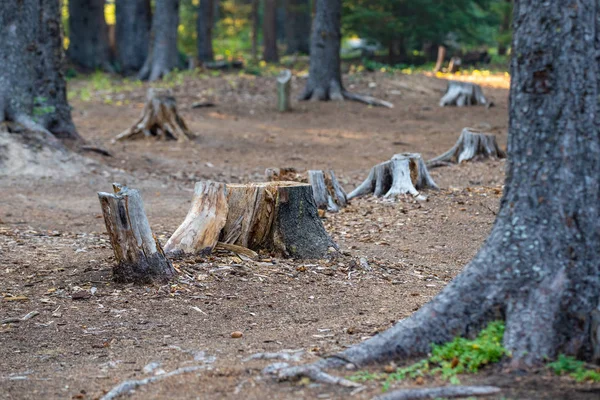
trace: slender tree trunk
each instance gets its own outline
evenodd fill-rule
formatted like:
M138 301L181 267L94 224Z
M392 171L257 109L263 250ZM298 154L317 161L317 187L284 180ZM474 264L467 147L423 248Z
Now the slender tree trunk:
M341 22L341 0L315 0L316 14L313 23L311 40L309 78L301 99L330 100L343 100L341 76L340 44L341 38L340 26Z
M123 74L127 75L135 73L141 69L148 55L148 51L150 42L151 18L151 13L150 0L117 0L116 5L116 59Z
M537 365L564 353L586 359L591 359L600 328L594 321L599 311L600 275L600 107L600 66L596 60L600 50L600 10L597 0L579 0L576 7L565 8L564 0L550 0L541 5L536 0L517 0L514 9L514 56L511 62L510 118L508 150L509 158L505 189L497 219L488 239L470 264L428 304L387 331L349 349L334 358L318 362L319 366L334 366L349 362L359 365L393 359L403 359L428 352L432 343L447 342L455 336L473 334L492 319L503 318L506 322L504 345L510 353L513 367Z
M446 47L442 45L441 44L438 48L438 52L436 64L434 68L434 72L437 72L441 71L446 55Z
M286 50L286 54L294 54L296 53L309 54L310 50L309 44L311 24L311 17L310 0L286 0L286 14L285 29L287 49Z
M154 14L152 20L152 35L151 44L148 56L138 76L141 79L147 79L151 81L157 80L179 66L179 57L177 45L179 18L179 0L156 0Z
M69 14L69 47L67 53L69 60L79 67L90 70L97 69L101 69L112 71L110 48L108 34L108 28L105 20L104 13L105 0L69 0L68 4Z
M505 7L503 10L503 16L501 24L499 31L500 35L503 36L510 30L511 15L512 5L511 6L512 0L505 0ZM498 44L498 54L502 56L507 54L507 46L502 42Z
M252 0L251 18L252 24L252 44L251 53L252 59L255 64L257 60L258 46L258 42L259 20L259 15L258 11L259 5L259 0Z
M264 41L263 58L265 62L278 62L279 59L277 47L276 22L276 16L277 4L276 0L264 0L263 30L263 43Z
M201 62L209 62L214 60L212 41L212 32L214 8L213 0L201 0L198 8L197 27L197 40L198 60Z

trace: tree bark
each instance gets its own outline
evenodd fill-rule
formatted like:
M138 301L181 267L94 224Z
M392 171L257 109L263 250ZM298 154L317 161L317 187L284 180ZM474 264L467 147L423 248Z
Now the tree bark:
M198 60L201 63L214 61L214 57L212 41L213 16L214 14L214 4L213 0L201 0L198 7L197 28L197 42Z
M563 353L587 360L592 358L595 332L592 321L599 305L600 279L600 139L598 131L600 124L600 64L596 61L600 50L600 10L596 0L579 0L576 7L565 8L562 0L551 0L541 4L533 0L515 1L514 18L513 57L511 63L511 81L508 162L505 189L497 219L488 239L469 265L431 301L415 313L386 331L331 358L317 362L316 366L331 367L349 363L360 365L394 359L399 360L428 353L433 343L445 343L454 337L474 334L485 324L494 319L505 319L504 347L511 353L510 365L517 368L538 365Z
M437 57L436 64L434 68L434 72L436 73L442 70L442 69L446 54L446 47L442 45L441 45L439 46L438 47L438 52Z
M286 54L290 55L298 53L309 54L310 50L309 40L311 33L311 19L310 0L286 0L285 8L286 12L285 34L286 44Z
M258 41L259 19L259 15L258 11L259 5L259 0L252 0L251 17L252 28L251 37L252 42L251 53L252 61L256 64L258 57Z
M277 45L277 28L276 30L277 22L277 0L264 0L263 29L263 40L264 44L263 49L263 60L267 62L278 62L279 60Z
M69 47L67 51L67 55L70 61L76 65L87 70L102 69L112 72L110 48L108 34L108 28L106 23L104 14L105 0L69 0L68 4L69 14Z
M150 40L151 22L152 18L151 13L150 0L118 0L116 3L116 59L121 71L124 75L128 75L138 72L142 67L148 55Z
M156 0L154 14L152 20L152 37L151 44L147 59L138 75L139 79L146 80L155 81L179 66L179 57L177 44L179 19L179 0Z

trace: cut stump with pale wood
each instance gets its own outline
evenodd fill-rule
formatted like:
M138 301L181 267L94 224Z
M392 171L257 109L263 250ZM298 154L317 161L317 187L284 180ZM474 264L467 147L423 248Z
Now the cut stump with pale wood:
M179 115L176 105L176 100L170 89L165 89L149 88L147 94L147 99L143 110L139 120L134 125L117 136L114 140L133 140L143 138L154 138L168 140L189 140L194 138L183 118Z
M495 159L501 159L506 158L506 153L498 146L495 135L489 134L470 128L464 128L458 140L452 148L443 154L427 162L427 167L432 168L452 164L465 162L478 159L490 158Z
M176 274L170 262L166 257L160 244L152 232L144 210L142 199L138 191L118 184L113 184L114 193L99 192L98 194L106 226L117 264L113 269L113 276L116 282L131 283L151 283L157 281L168 281Z
M478 85L470 82L454 81L449 81L446 92L440 101L440 107L451 106L456 106L461 107L475 105L484 105L489 106L491 105L484 96L481 87Z
M282 71L277 78L277 105L278 111L282 112L291 111L291 102L290 100L292 73L290 70L287 69Z
M433 189L437 190L438 188L428 172L427 167L420 154L416 153L401 153L395 155L389 160L376 165L371 170L367 179L347 196L349 200L356 197L372 194L377 197L385 197L387 198L400 195L409 194L418 200L426 200L426 197L421 194L418 190L427 189Z

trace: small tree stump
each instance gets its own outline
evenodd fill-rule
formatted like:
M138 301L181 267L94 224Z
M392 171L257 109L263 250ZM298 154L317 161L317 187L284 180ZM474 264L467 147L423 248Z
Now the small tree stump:
M196 183L191 207L184 221L169 239L164 250L168 253L173 252L191 254L210 254L216 245L227 218L228 209L225 184L208 181Z
M405 194L409 194L418 200L425 200L426 198L417 190L429 188L438 190L437 186L431 177L424 162L419 153L401 153L393 156L391 160L378 164L372 168L367 179L346 197L349 199L373 193L377 197L390 197Z
M134 125L117 136L114 140L132 140L140 138L154 137L160 139L185 140L192 139L194 136L189 130L185 122L177 112L176 104L176 100L169 89L163 89L149 88L147 94L147 98L146 103L139 120Z
M506 153L498 146L495 135L487 134L477 131L471 128L464 128L456 144L449 150L443 154L427 162L428 167L433 168L448 164L464 162L479 158L490 158L499 159L506 158Z
M323 170L308 170L308 180L312 187L313 196L316 204L319 209L323 209L332 212L338 212L339 210L347 205L347 198L346 194L340 185L333 171L332 170L328 171L328 176Z
M298 258L322 258L327 255L330 247L338 248L326 232L318 215L318 211L313 197L310 185L294 182L269 182L265 183L237 184L227 184L228 213L226 222L221 234L221 241L249 248L255 251L265 250L279 256Z
M141 196L137 190L114 184L113 188L115 193L98 193L99 198L107 230L117 263L113 270L113 276L116 281L127 283L150 283L154 281L167 281L176 274L170 262L166 257L157 239L152 233L145 212Z
M291 92L291 82L292 74L290 70L286 69L281 72L277 78L277 102L279 112L285 112L291 110L290 94Z
M459 107L475 105L487 105L488 103L483 94L481 87L476 84L468 82L453 81L449 81L446 92L440 101L440 107L451 106L457 106Z

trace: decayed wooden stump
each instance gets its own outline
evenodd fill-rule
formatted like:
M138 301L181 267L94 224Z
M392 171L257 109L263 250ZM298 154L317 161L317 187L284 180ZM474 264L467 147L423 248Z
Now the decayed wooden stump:
M191 207L184 221L170 238L165 246L165 252L169 253L171 252L193 254L209 254L214 248L218 241L222 229L225 224L227 217L228 209L225 184L208 181L196 183Z
M347 195L339 183L333 171L331 170L326 173L321 170L308 170L308 180L311 185L313 194L316 204L319 209L324 209L331 212L338 212L339 210L347 205Z
M448 164L464 162L479 158L490 158L499 159L506 158L506 153L498 146L495 135L487 134L475 130L471 128L464 128L456 144L449 150L443 154L427 162L427 167L434 168Z
M474 83L457 81L449 81L446 92L440 101L440 106L458 106L460 107L474 105L489 105L484 95L480 86Z
M269 182L265 183L237 184L227 184L228 213L226 222L221 234L221 241L249 248L256 251L265 250L279 256L298 258L323 258L328 252L331 247L338 248L326 232L318 215L318 211L313 197L310 185L294 182Z
M185 140L192 139L194 136L189 130L185 122L177 112L176 104L176 100L169 89L163 89L149 88L147 94L147 98L145 106L139 120L134 125L117 136L114 140L131 140L141 138L154 137L162 139Z
M166 257L157 239L152 233L145 212L141 196L137 190L114 184L113 188L115 193L98 193L107 230L117 263L113 270L114 279L119 282L149 283L155 281L167 281L176 274L170 262Z
M291 90L291 81L292 75L291 71L286 69L281 72L277 78L277 102L278 110L281 112L289 111L291 108L290 96Z
M423 160L420 154L416 153L401 153L393 156L391 160L378 164L372 168L367 179L346 197L350 199L368 194L372 194L378 197L390 197L405 194L409 194L419 200L424 200L427 198L420 194L419 190L429 188L438 190L437 186L431 177Z

